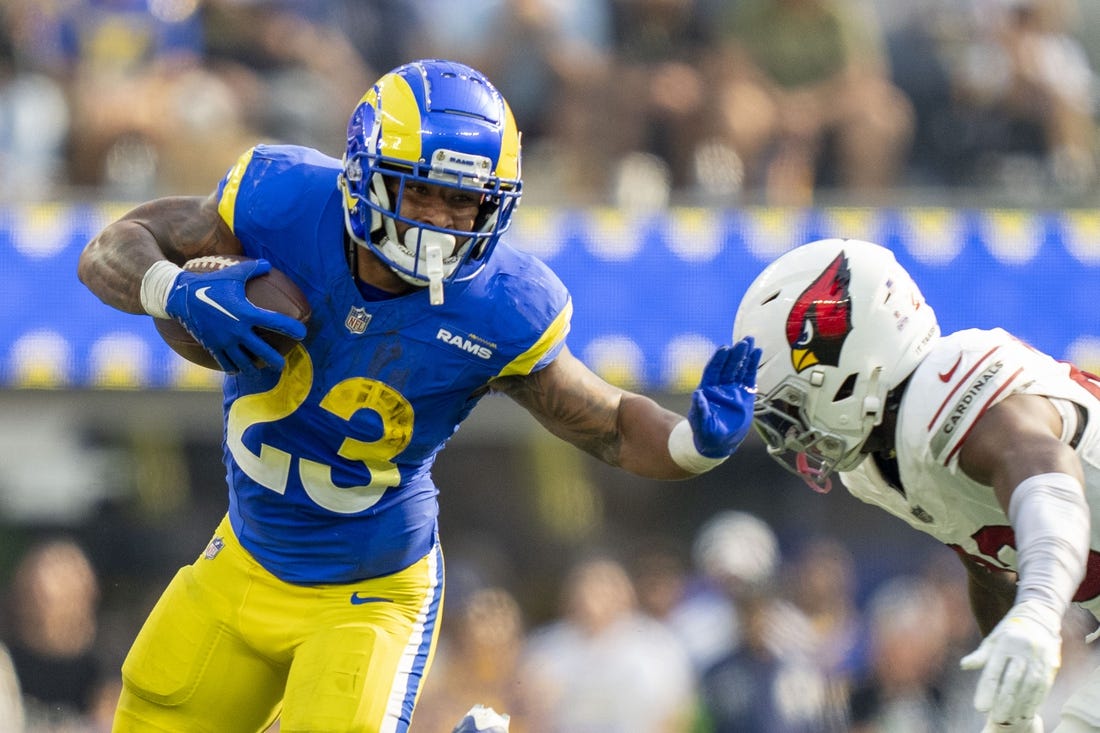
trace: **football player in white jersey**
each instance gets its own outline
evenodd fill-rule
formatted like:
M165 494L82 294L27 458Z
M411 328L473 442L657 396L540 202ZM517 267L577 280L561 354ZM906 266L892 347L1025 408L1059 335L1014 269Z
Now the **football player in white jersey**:
M986 731L1043 731L1038 713L1060 665L1062 618L1071 603L1078 603L1100 618L1100 522L1092 519L1100 504L1100 379L1037 351L1002 329L962 331L942 336L933 310L889 249L864 241L828 239L799 246L776 259L750 284L737 313L733 337L753 336L762 351L754 423L773 457L816 490L829 491L834 473L853 496L883 509L956 550L969 572L973 612L985 637L980 646L961 661L965 669L980 670L973 703L987 715ZM1100 731L1100 673L1097 669L1065 704L1055 733Z

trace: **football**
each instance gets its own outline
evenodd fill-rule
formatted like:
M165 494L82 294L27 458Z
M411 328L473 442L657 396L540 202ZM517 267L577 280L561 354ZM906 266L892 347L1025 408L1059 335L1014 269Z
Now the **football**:
M273 267L269 272L249 279L246 284L246 298L258 307L288 315L303 323L307 323L311 315L311 306L299 287L284 273ZM156 329L162 339L178 354L189 361L212 370L220 370L220 366L209 352L175 319L153 318ZM237 255L212 255L189 260L182 266L185 270L198 273L213 272L251 258ZM278 332L264 330L262 337L282 354L288 353L298 342Z

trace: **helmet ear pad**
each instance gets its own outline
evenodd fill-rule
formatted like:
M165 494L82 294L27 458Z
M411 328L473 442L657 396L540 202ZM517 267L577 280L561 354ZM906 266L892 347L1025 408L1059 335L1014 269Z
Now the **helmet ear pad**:
M500 203L486 196L479 207L479 212L475 221L475 231L482 232L489 232L493 230L497 222L501 207ZM470 253L470 258L474 260L480 260L486 251L488 242L481 239Z
M369 231L371 241L376 241L385 227L389 236L396 237L396 231L392 217L383 217L379 210L393 210L389 191L386 184L385 178L380 172L372 174L369 190L370 201L377 206L371 208L371 223Z

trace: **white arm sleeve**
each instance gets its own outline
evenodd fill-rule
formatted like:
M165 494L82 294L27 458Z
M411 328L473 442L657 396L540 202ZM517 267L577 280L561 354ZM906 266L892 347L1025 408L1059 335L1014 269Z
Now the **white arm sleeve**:
M1090 541L1090 511L1085 499L1083 487L1077 479L1064 473L1046 473L1027 478L1016 487L1010 500L1008 515L1015 532L1019 575L1016 603L1036 601L1054 612L1060 620L1084 576Z

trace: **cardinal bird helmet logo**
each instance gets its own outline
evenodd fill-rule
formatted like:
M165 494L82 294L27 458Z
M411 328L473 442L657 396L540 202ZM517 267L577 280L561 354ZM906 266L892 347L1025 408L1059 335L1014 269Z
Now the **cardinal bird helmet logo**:
M838 365L842 347L852 327L851 318L850 287L851 275L846 254L842 250L830 264L797 298L789 314L786 325L786 337L791 350L792 365L796 372L800 372L819 363L834 367Z

